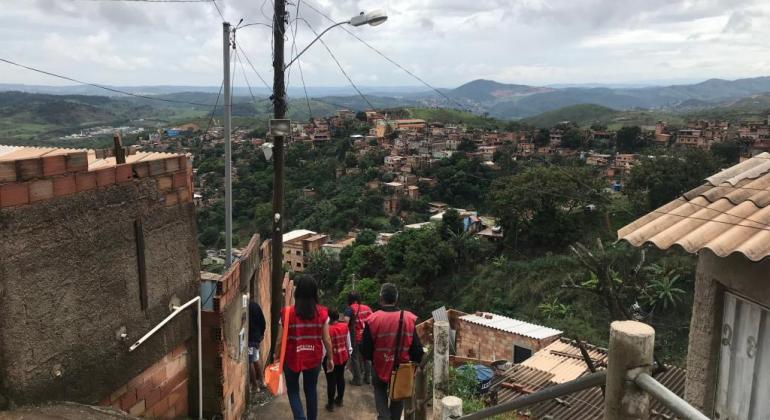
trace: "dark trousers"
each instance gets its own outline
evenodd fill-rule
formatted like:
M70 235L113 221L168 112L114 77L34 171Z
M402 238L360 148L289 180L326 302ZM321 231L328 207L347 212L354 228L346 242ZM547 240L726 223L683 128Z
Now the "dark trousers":
M288 366L284 366L284 373L288 397L294 420L316 420L318 408L317 383L321 367L318 367L297 372L292 371ZM307 409L307 418L305 415L299 393L299 378L301 374L303 377L303 387Z
M361 385L362 381L369 384L371 371L371 362L364 359L360 351L361 342L353 345L353 354L352 352L350 363L353 376L352 383L356 385Z
M332 405L336 398L340 403L343 401L345 389L345 381L344 377L345 367L347 362L335 366L332 372L325 372L327 384L327 390L328 404ZM323 366L326 366L326 358L324 358Z
M381 381L381 380L376 374L376 372L372 372L372 382L374 390L374 396L377 413L377 420L400 420L404 406L404 401L390 401L388 397L389 384Z

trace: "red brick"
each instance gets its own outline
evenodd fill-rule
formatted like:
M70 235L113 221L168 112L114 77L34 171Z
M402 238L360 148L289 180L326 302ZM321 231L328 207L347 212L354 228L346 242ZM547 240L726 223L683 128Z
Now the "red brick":
M126 394L127 390L128 390L126 385L124 385L119 388L110 395L109 400L112 402L120 400L123 395Z
M29 187L27 183L14 183L12 184L8 184L0 185L0 207L8 207L26 204L29 204Z
M142 178L150 176L149 165L145 162L138 162L140 163L133 164L133 168L137 175L137 177Z
M115 168L105 168L95 172L96 176L97 185L100 187L104 187L114 185L116 181L116 172Z
M161 398L158 402L150 407L150 414L154 416L159 417L163 416L168 411L169 407L169 401L168 397L164 397L166 398Z
M179 158L177 157L173 157L175 158L165 159L165 168L166 172L174 172L179 171L180 167L179 162Z
M158 191L167 192L173 190L173 177L169 175L160 176L156 177Z
M20 180L24 181L43 177L43 168L42 159L38 158L33 159L16 160L17 174Z
M174 188L178 188L187 187L188 183L188 178L186 172L181 171L173 174L173 184Z
M127 411L136 404L137 400L138 402L136 391L135 389L129 389L123 396L120 401L120 406L123 410Z
M67 176L55 177L51 180L53 180L53 188L54 196L63 196L71 194L77 192L77 186L75 176L71 175Z
M165 366L162 366L154 372L150 380L150 381L153 385L157 387L166 382L167 379L166 370Z
M66 170L69 172L73 172L88 171L88 163L87 152L82 152L72 153L66 156Z
M181 203L186 203L191 201L191 196L190 191L186 188L180 188L177 190L178 200Z
M34 202L49 199L54 196L53 180L49 179L40 180L34 181L29 184L29 196L30 202Z
M173 206L178 204L178 196L176 192L172 192L165 195L165 205L168 206Z
M96 188L97 183L96 179L96 175L93 173L82 172L76 174L76 182L78 191L87 191Z
M188 166L188 159L186 156L182 156L178 158L179 162L179 168L182 170L186 170Z
M139 401L129 409L127 410L131 416L140 416L144 414L146 410L146 405L144 400L140 400L142 401Z
M186 355L187 353L187 349L185 345L180 345L175 348L172 352L172 358L176 358L182 355Z
M8 161L6 162L0 162L0 183L5 182L17 182L16 166L15 161Z
M178 417L176 414L174 406L169 406L169 407L165 413L161 415L163 416L161 417L168 419L172 419Z
M157 388L153 390L150 393L145 399L146 408L149 409L159 402L163 396L161 394L160 389Z
M60 175L66 173L66 158L63 154L58 156L53 156L43 157L43 175L47 177L54 175Z
M149 166L149 172L150 176L155 176L160 175L166 172L166 168L164 160L155 160L148 162Z
M116 182L119 183L131 181L133 178L133 168L131 164L122 164L116 166Z
M158 387L150 381L146 380L136 388L136 395L138 400L142 400L146 398Z

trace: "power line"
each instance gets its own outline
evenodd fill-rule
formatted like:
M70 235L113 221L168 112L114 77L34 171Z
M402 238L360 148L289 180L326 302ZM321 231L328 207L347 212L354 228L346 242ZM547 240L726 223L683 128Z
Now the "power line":
M386 60L412 77L450 102L467 111L471 111L471 109L461 104L424 80L397 62L386 55L378 49L370 44L348 29L343 26L342 29L363 44ZM336 21L306 1L305 5L331 22L336 24Z
M217 3L216 4L216 0L211 0L216 10L220 16L223 22L226 21L226 20Z
M241 53L244 57L251 68L265 86L270 92L272 89L271 87L257 70L250 60L248 55L244 50L240 42L236 44L236 49L240 49Z
M356 85L328 46L323 40L319 38L319 42L323 45L342 73L346 78L351 85L361 97L367 104L371 110L375 108L371 103ZM319 35L308 21L304 19L299 19L304 22L313 33L317 36Z
M197 106L203 106L208 107L213 104L208 104L192 102L161 98L142 95L129 92L93 83L81 81L74 78L27 66L4 58L0 58L0 61L14 66L61 79L84 85L90 86L112 92L139 98L148 100L190 105Z
M297 0L294 23L294 28L292 38L291 56L294 56L296 52L296 42L298 27L299 22L298 22L301 0ZM308 110L308 114L309 118L313 117L312 111L302 68L300 60L297 60L297 64L299 69L301 82L303 87L303 90ZM290 67L288 71L288 83L291 83L291 74L292 68ZM288 84L287 85L287 92L288 90Z
M219 101L224 85L224 81L223 81L218 92L215 104L210 114L210 118L206 129L204 132L203 136L204 140L208 135L210 129L213 122L214 116L216 109L218 106Z
M78 1L101 2L133 2L154 3L205 3L214 2L214 0L76 0Z
M256 107L258 102L255 96L254 95L245 71L242 61L238 60L237 59L239 54L237 48L235 52L236 57L236 61L240 64L241 71L244 79L248 88L249 92L255 107Z

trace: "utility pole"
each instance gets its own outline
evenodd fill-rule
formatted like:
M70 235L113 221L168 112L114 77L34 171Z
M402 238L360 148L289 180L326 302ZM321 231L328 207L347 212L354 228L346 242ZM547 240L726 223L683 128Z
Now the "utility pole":
M225 177L224 181L225 195L225 234L226 244L225 267L226 269L230 267L232 262L232 161L231 138L231 110L232 106L231 99L230 61L231 35L231 25L227 22L223 22L223 64L224 76L223 80L224 102L223 106L224 114L224 138L225 160Z
M283 249L282 242L283 232L284 168L284 136L274 136L273 141L274 179L273 192L273 226L271 246L272 256L271 279L272 293L271 312L272 322L271 329L273 337L272 344L274 349L278 339L277 334L282 305L283 263ZM273 98L275 119L284 119L286 110L284 72L285 68L284 51L284 39L286 19L286 7L285 0L274 0L273 32L274 46L274 57L273 61L274 73Z

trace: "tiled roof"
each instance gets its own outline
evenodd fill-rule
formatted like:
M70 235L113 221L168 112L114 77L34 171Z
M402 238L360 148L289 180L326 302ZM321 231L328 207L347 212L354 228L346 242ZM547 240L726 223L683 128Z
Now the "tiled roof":
M707 248L722 258L737 252L756 262L770 255L770 153L763 153L707 178L704 184L686 193L681 197L642 217L618 231L619 239L627 241L635 246L650 243L661 249L667 249L674 245L694 253Z
M560 335L562 331L557 330L550 328L495 314L484 313L480 316L473 314L464 315L460 317L461 320L472 323L535 339L542 339Z
M562 338L536 353L524 363L513 366L501 376L494 380L493 389L497 389L497 403L501 404L563 382L584 376L589 372L575 343ZM601 388L594 387L527 407L519 412L524 418L562 420L600 420L604 418L604 398ZM654 376L656 380L681 397L684 393L685 370L669 366L665 371ZM679 418L656 399L651 398L651 419L668 420ZM606 349L586 345L587 349L598 370L604 369L606 362ZM553 360L562 359L550 366L544 366L542 362L549 359Z

